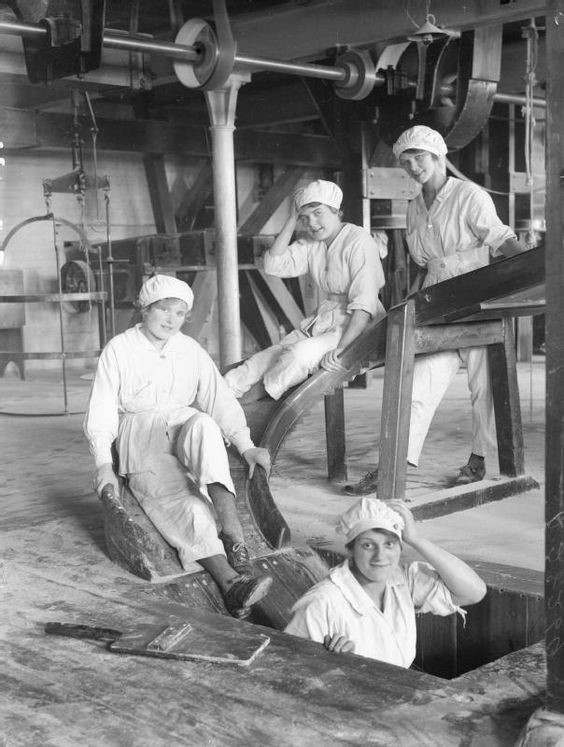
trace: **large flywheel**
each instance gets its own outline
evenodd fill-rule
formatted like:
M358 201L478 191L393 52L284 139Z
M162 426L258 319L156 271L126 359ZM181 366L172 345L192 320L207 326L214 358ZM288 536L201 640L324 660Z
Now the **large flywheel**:
M386 79L386 86L375 87L370 97L370 103L378 105L380 134L385 141L391 144L404 129L415 124L425 124L441 132L451 150L462 148L475 138L489 117L499 81L501 62L502 26L475 29L462 33L458 38L448 37L437 39L428 44L421 42L407 42L386 47L380 56L376 66L378 75Z

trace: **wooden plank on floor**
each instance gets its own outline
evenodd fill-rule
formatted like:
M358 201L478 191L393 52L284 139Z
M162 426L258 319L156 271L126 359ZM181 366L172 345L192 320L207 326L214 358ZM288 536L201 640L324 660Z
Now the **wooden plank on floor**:
M441 490L422 496L418 496L418 501L425 501L411 507L416 520L425 520L476 507L489 502L501 500L505 498L539 488L539 484L533 476L525 475L511 478L501 476L498 480L483 480L476 483Z

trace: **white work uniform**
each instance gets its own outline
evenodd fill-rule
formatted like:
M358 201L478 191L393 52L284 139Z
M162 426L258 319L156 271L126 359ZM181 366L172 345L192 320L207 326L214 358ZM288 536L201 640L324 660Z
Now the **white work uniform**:
M466 613L454 603L450 592L436 571L426 562L414 562L399 566L392 578L387 582L384 594L382 611L368 595L350 570L350 561L347 560L330 571L328 577L319 582L295 603L292 609L293 616L284 631L288 633L322 643L326 635L342 635L354 644L353 653L408 668L412 663L416 653L416 613L430 612L444 617L457 611L464 617Z
M224 439L232 444L242 453L253 446L243 411L206 351L193 339L181 333L173 335L160 351L145 337L139 324L113 338L101 352L84 422L84 429L97 467L112 461L111 448L114 439L117 446L120 474L128 477L130 488L161 533L177 549L184 567L196 559L225 553L219 538L214 511L205 486L218 482L234 493Z
M367 230L344 222L339 233L329 246L323 241L312 241L301 239L291 245L281 254L274 255L267 251L264 257L264 268L267 273L279 277L295 277L309 273L312 279L326 297L313 314L302 321L299 329L293 331L276 344L255 354L241 365L225 374L225 379L237 397L241 397L254 384L263 379L265 389L272 398L278 399L291 387L304 381L308 375L315 371L326 353L336 348L349 322L351 313L357 309L365 310L372 319L385 316L385 311L377 296L385 282L378 245Z
M491 254L495 256L500 245L510 238L516 238L515 233L498 218L493 201L485 191L473 183L449 177L428 210L421 193L409 203L407 213L407 243L411 257L420 266L427 269L423 288L487 265ZM485 347L474 347L419 356L415 360L408 459L411 464L417 465L429 427L437 407L458 370L462 360L466 363L472 407L472 452L481 456L496 448L495 423L487 351Z

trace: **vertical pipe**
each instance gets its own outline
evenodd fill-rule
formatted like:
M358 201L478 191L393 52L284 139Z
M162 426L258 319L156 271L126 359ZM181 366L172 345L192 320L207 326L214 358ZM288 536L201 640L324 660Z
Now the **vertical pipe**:
M239 361L242 356L242 342L240 322L236 207L236 189L234 164L233 127L211 126L213 157L213 171L218 291L220 360L222 367Z
M234 123L237 97L239 86L249 78L232 74L224 88L206 91L206 98L211 124L213 174L218 292L220 366L224 367L241 360L242 354L242 338L240 321L237 232L236 188L234 150Z

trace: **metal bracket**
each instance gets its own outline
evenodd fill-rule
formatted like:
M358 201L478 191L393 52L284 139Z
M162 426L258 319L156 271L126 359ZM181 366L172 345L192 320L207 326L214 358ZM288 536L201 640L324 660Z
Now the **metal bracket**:
M38 24L46 30L46 35L39 38L23 38L24 53L28 77L31 83L49 83L56 79L74 75L81 75L100 66L105 16L105 0L81 0L81 10L80 19L68 14L41 18Z

